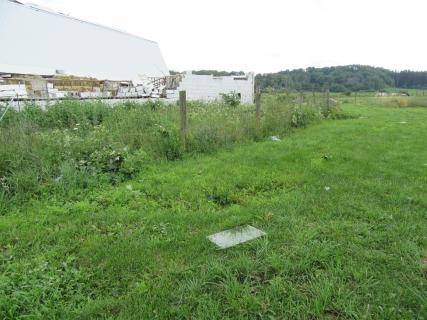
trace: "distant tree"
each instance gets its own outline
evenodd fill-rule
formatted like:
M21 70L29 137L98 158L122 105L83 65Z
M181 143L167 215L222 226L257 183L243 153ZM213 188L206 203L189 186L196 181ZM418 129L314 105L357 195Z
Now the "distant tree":
M261 74L257 75L256 80L257 84L262 88L271 87L278 89L304 90L309 91L314 90L319 91L329 87L331 91L338 92L349 92L365 90L380 90L385 88L394 86L396 76L392 71L381 68L377 68L368 66L356 65L319 68L313 68L289 70L281 71L277 73Z
M396 87L401 88L425 89L427 89L427 72L413 71L406 70L404 71L398 72L394 72L394 78L396 85Z

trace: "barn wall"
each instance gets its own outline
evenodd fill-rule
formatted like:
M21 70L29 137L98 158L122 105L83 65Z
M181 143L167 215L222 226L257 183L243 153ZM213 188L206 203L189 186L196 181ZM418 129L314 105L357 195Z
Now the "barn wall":
M241 103L253 103L254 97L254 76L252 72L247 75L247 80L239 79L237 80L238 77L229 76L219 77L215 77L211 75L195 75L188 72L184 76L176 92L183 90L187 91L187 100L198 100L211 101L221 99L221 94L227 94L233 92L241 94Z
M154 77L169 75L169 73L157 43L122 32L76 19L63 15L4 0L0 0L0 42L2 46L0 57L0 72L6 72L34 74L54 74L56 70L63 70L68 74L95 77L99 79L122 80L136 80L139 74Z

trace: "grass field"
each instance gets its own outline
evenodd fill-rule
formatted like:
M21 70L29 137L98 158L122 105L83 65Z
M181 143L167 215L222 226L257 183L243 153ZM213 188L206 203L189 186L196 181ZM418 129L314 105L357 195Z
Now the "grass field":
M195 154L178 161L147 162L137 176L125 182L90 190L84 195L54 195L14 205L6 215L0 217L0 315L1 319L117 319L427 319L427 109L374 107L347 103L343 109L356 117L345 120L326 120L294 131L279 142L253 142L209 154ZM206 238L209 234L242 224L250 224L267 232L266 237L226 250L217 250Z

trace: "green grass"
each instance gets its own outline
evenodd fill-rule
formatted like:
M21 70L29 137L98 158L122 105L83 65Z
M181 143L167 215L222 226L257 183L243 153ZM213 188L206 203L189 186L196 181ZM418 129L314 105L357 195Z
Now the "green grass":
M255 109L253 105L237 106L224 103L207 103L193 102L188 104L188 131L187 148L184 150L180 142L179 125L179 106L153 102L138 104L127 103L112 108L99 102L66 101L58 103L44 111L31 105L26 107L23 112L9 112L0 124L0 207L0 215L7 211L9 204L19 204L31 198L40 198L60 194L69 197L78 192L99 188L106 184L116 184L127 180L137 175L147 162L162 160L179 160L188 155L213 152L239 144L262 140L271 135L288 135L293 128L304 127L325 117L342 116L338 109L322 110L320 106L308 104L296 104L291 97L282 97L266 96L263 100L263 114L258 129L255 120Z
M209 154L194 154L179 161L147 161L140 172L130 180L116 185L107 184L70 195L58 193L12 206L0 220L0 318L60 319L308 319L426 319L427 313L427 245L427 152L425 141L427 134L427 108L391 108L346 105L345 111L358 117L347 120L327 120L293 132L280 142L254 142ZM250 224L265 231L266 237L226 250L218 250L205 238L209 234L242 224ZM208 199L227 199L214 202Z

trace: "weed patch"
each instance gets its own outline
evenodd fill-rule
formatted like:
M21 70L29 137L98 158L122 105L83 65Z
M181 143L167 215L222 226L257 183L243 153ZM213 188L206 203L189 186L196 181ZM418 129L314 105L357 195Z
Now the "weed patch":
M0 126L0 197L4 200L0 208L4 214L8 203L17 203L36 197L57 193L64 195L70 195L78 190L90 190L106 183L115 184L131 179L144 169L144 164L164 159L170 161L182 160L185 154L208 153L226 147L258 140L274 134L287 134L293 128L304 127L322 117L317 107L306 105L293 105L291 101L266 96L263 102L263 115L260 129L256 126L254 106L237 105L235 96L227 96L224 103L213 103L189 102L188 107L189 133L186 153L181 147L179 135L179 109L177 105L167 105L157 101L149 101L145 104L127 103L112 108L99 102L64 101L49 107L44 111L33 105L27 105L22 112L9 112ZM212 195L214 203L222 203L230 201L219 195Z

